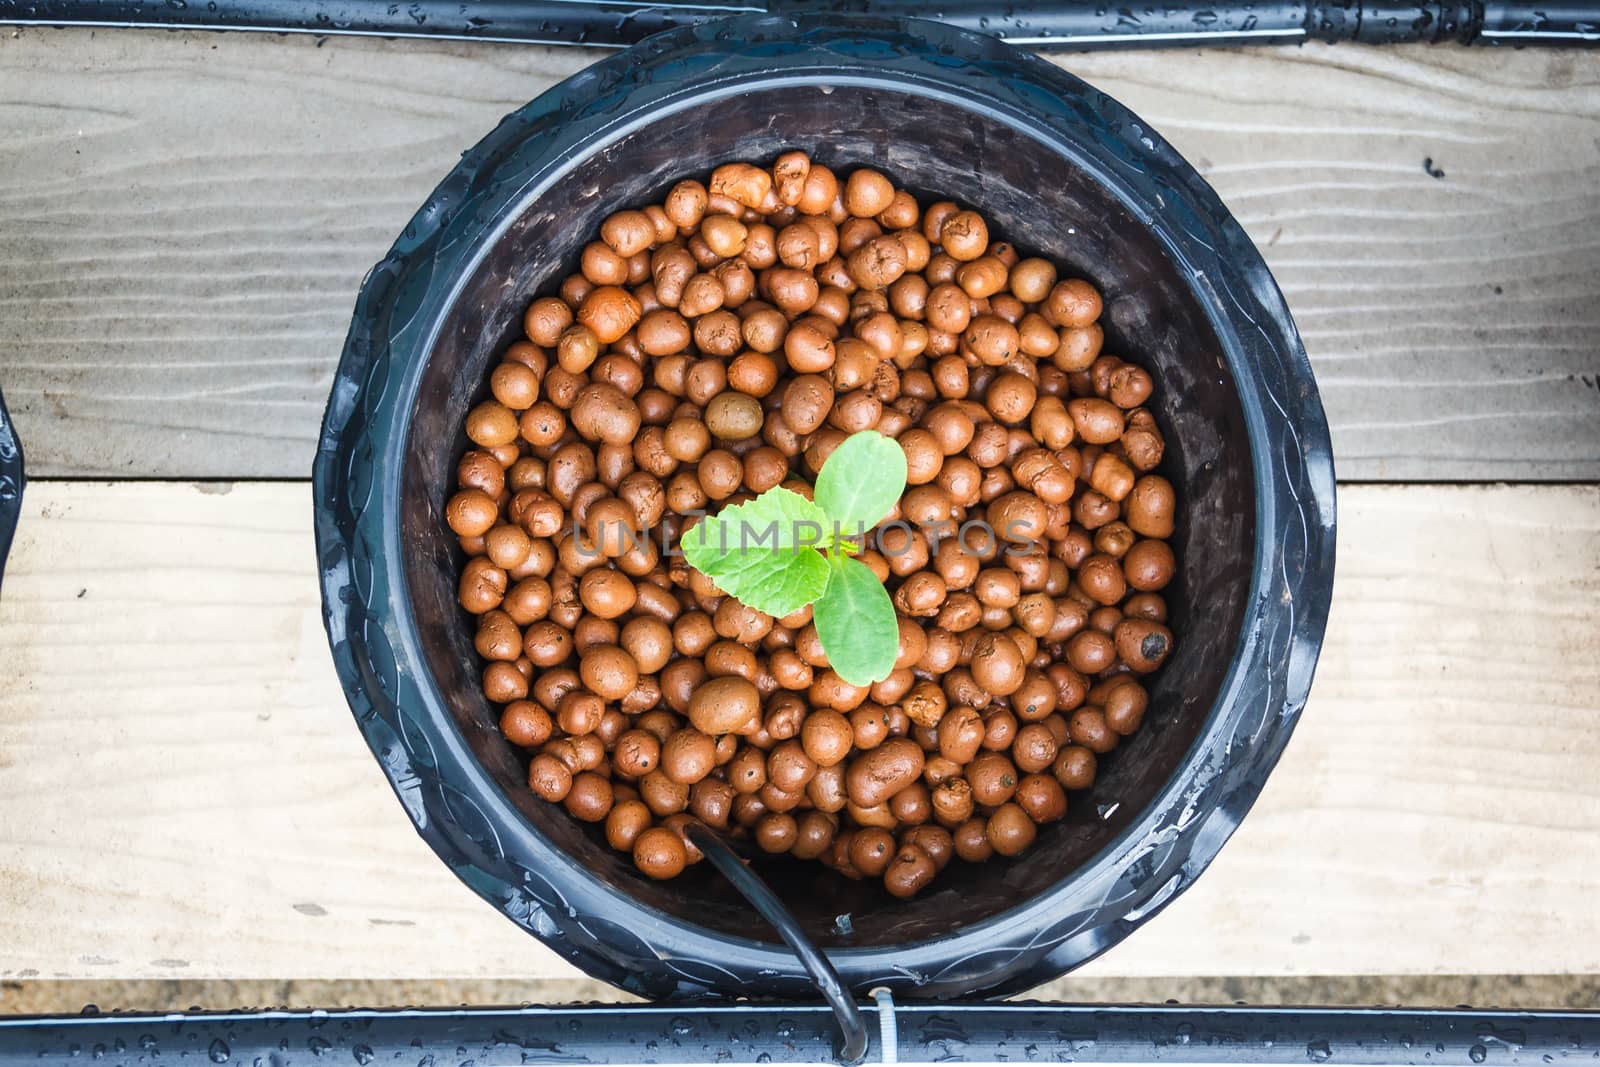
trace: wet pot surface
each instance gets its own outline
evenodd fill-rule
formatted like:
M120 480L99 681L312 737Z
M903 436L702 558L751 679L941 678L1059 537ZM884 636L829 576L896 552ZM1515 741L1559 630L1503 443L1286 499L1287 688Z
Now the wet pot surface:
M975 866L953 863L920 898L897 902L875 881L849 882L817 864L765 857L760 869L853 985L940 996L1005 991L1043 980L1104 950L1183 887L1215 853L1261 786L1303 701L1325 616L1332 563L1332 475L1325 424L1297 336L1258 255L1193 171L1129 113L1060 71L988 40L922 24L841 26L758 18L728 23L737 46L707 27L676 32L591 68L508 120L443 185L363 291L317 462L318 532L336 661L362 726L421 832L471 886L588 971L643 993L798 994L802 971L762 923L706 863L665 884L646 880L595 831L528 793L523 760L499 734L496 709L483 698L470 629L455 597L461 554L441 515L463 450L463 414L486 394L487 367L520 332L527 301L559 284L607 213L659 199L674 182L735 158L763 162L796 147L840 173L871 164L927 201L951 196L984 213L996 235L1094 282L1105 294L1106 349L1147 367L1158 381L1154 409L1168 443L1161 472L1179 488L1178 579L1167 591L1178 648L1154 681L1144 727L1105 761L1094 787L1021 858Z

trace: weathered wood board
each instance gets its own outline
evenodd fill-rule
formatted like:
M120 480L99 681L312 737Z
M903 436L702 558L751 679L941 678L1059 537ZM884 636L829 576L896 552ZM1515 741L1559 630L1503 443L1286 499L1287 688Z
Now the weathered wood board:
M357 285L447 169L505 113L595 58L596 52L512 46L143 31L0 29L0 377L37 476L305 477ZM1393 480L1589 480L1600 476L1600 59L1580 52L1303 46L1298 48L1073 56L1057 60L1132 106L1177 145L1211 181L1257 241L1285 290L1312 356L1332 423L1341 478Z
M458 883L413 832L353 725L331 667L318 610L308 488L304 484L36 483L31 486L0 604L0 977L334 978L567 977L575 973ZM1334 610L1311 701L1286 755L1246 823L1194 889L1083 973L1103 976L1600 973L1600 865L1593 860L1600 831L1600 488L1347 487L1344 488Z

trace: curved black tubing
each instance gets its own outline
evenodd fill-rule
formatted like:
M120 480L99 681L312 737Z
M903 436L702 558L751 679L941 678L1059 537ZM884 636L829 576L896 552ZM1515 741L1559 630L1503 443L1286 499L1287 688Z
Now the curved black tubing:
M717 833L700 823L688 823L686 829L687 836L716 868L777 931L799 958L834 1013L843 1034L838 1052L840 1061L846 1064L859 1063L865 1055L868 1044L867 1026L859 1007L835 968L805 934L794 917L766 884Z
M1061 0L1038 4L1004 4L994 0L960 0L930 5L924 0L719 0L655 3L644 0L586 3L565 0L410 0L402 5L383 0L228 0L131 4L123 0L0 0L0 24L167 28L478 40L482 41L625 47L663 30L729 15L808 10L934 19L1040 50L1079 50L1346 41L1375 44L1406 42L1594 47L1600 44L1600 9L1595 0L1257 0L1178 0L1160 5L1118 5L1096 0Z
M0 578L3 578L5 562L20 518L22 493L24 486L24 459L20 442L4 403L3 393L0 393Z

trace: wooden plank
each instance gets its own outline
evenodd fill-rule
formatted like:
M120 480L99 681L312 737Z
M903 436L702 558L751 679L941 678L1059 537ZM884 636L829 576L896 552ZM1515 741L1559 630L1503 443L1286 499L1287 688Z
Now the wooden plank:
M0 870L0 977L397 978L575 977L572 971L459 884L413 833L353 725L330 666L316 600L308 489L302 484L34 483L0 608ZM1600 973L1600 868L1592 860L1600 822L1600 488L1354 487L1343 490L1336 604L1312 702L1289 750L1251 816L1196 888L1084 973L1101 976Z
M15 30L0 35L0 309L0 376L38 476L304 477L357 285L450 165L506 112L593 59L581 50L158 32ZM1342 478L1403 480L1600 479L1600 187L1600 68L1570 51L1312 47L1078 56L1060 61L1141 112L1206 174L1260 245L1286 291L1312 354L1334 430Z

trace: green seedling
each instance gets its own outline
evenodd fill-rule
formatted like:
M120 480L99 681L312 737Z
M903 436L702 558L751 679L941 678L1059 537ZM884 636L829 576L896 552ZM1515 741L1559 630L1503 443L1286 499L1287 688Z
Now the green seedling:
M853 556L864 548L867 533L892 511L906 487L908 464L897 442L873 430L852 434L834 450L818 472L812 500L779 485L753 499L702 519L682 537L680 545L687 561L726 594L753 609L781 619L811 604L820 642L833 670L850 685L866 686L883 680L892 672L900 644L896 614L886 589L869 567Z

